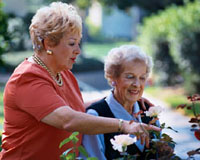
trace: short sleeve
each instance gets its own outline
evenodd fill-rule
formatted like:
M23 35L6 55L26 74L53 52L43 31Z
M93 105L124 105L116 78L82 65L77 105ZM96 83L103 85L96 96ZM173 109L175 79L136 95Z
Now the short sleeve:
M15 100L18 107L22 110L28 113L34 117L39 121L47 115L56 109L56 108L67 105L65 101L60 97L50 80L39 77L36 76L38 75L26 74L21 77L18 80L16 88L16 93Z

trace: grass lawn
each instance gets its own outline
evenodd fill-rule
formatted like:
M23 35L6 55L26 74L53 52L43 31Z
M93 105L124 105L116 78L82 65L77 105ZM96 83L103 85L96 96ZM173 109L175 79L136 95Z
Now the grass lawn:
M33 51L20 51L18 52L10 52L3 55L3 60L8 64L14 66L16 66L26 58L32 55L33 53Z
M120 41L122 42L108 43L103 43L101 44L97 43L99 44L95 43L84 43L83 45L83 49L82 47L83 53L84 53L88 56L99 59L99 60L103 60L104 58L112 48L119 47L120 45L127 44L133 44L133 42L126 42Z
M168 103L171 108L176 109L177 106L181 104L186 104L191 105L187 99L187 95L185 95L184 90L182 88L172 87L147 87L145 90L145 92L151 95ZM192 110L188 110L187 108L183 109L178 109L178 111L179 111L185 114L185 115L192 116ZM200 113L200 103L197 103L195 106L196 111L199 113Z
M87 56L98 59L99 60L103 60L104 58L107 54L109 50L115 47L119 47L121 45L126 44L130 44L134 42L125 42L121 41L123 42L107 43L98 44L96 43L83 43L82 50L83 53ZM13 65L11 66L16 66L26 58L32 55L33 53L33 51L21 51L17 52L10 52L3 55L3 60L8 64Z

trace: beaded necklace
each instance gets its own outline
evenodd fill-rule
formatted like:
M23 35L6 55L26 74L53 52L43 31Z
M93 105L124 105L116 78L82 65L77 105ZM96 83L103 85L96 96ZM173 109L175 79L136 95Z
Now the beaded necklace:
M40 58L35 55L33 55L33 59L37 64L41 66L48 71L48 72L53 79L56 83L58 86L62 86L63 85L63 81L62 78L61 73L58 73L58 79L55 77L49 69Z

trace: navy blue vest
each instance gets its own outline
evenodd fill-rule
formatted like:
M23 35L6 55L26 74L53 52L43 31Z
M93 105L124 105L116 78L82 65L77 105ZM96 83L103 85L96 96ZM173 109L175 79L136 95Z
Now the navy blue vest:
M116 133L112 133L104 134L105 151L105 155L107 159L108 160L112 160L117 158L122 157L119 152L113 149L110 140L112 138L116 135L122 134L118 132L114 132ZM99 115L99 116L115 118L108 105L104 98L101 100L90 105L87 109L92 109L96 110L96 111ZM144 159L145 154L140 152L140 151L135 144L133 144L127 147L127 152L132 155L138 154L139 155L137 159ZM141 113L141 119L143 123L150 123L148 122L152 120L152 118L148 117L143 113L142 115ZM140 102L138 102L139 106L140 106L140 110L142 110L144 111L141 106ZM145 105L148 111L149 106L147 105L149 104L145 104Z

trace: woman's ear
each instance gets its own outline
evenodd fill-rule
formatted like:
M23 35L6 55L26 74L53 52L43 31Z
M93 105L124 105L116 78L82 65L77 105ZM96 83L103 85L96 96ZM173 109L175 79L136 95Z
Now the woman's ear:
M114 88L116 86L116 82L114 81L112 81L111 84Z
M43 40L44 50L46 50L46 51L51 49L49 45L49 42L47 38L46 38Z

